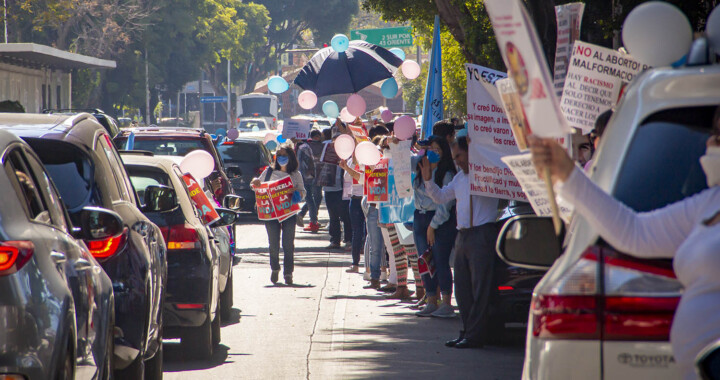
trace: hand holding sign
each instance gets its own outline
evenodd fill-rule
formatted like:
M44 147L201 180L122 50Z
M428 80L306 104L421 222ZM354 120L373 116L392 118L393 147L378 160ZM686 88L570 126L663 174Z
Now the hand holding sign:
M567 180L575 166L571 158L562 146L558 144L556 140L551 138L539 138L535 136L529 136L528 141L530 145L530 150L532 154L532 160L539 174L549 170L553 183Z

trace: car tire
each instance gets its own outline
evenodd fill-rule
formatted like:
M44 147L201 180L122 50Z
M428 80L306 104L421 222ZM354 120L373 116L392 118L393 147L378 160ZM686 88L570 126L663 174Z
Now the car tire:
M214 350L212 324L210 311L208 311L205 321L201 326L188 328L186 330L183 334L181 340L181 344L185 351L194 358L201 360L206 360L212 358Z
M216 313L215 319L212 323L212 343L213 347L217 347L220 344L221 340L221 314L218 309Z
M157 351L153 357L145 363L145 380L162 380L163 376L163 346L161 342Z
M233 269L231 265L231 267L226 286L225 291L221 293L220 300L220 309L223 320L228 320L231 318L233 302Z

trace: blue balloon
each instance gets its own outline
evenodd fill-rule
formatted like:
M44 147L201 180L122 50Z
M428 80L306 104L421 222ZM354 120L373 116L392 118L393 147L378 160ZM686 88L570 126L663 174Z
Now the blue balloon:
M283 143L287 141L288 140L281 135L279 135L277 136L277 140L279 143Z
M402 49L398 48L392 48L388 50L404 61L406 57L405 53Z
M285 79L281 77L276 75L271 77L268 81L268 88L271 92L279 94L284 92L289 89L289 84Z
M339 108L337 104L333 101L331 100L327 100L329 101L324 102L322 108L324 114L329 118L333 119L338 117L339 113Z
M349 46L349 41L348 37L343 34L336 34L331 40L331 45L334 50L339 53L344 52L346 51Z
M272 141L268 141L265 145L266 146L268 150L272 151L276 149L278 145L277 142L270 140Z
M384 97L390 99L394 98L397 95L398 91L398 85L395 79L394 78L390 78L386 80L385 80L381 86L381 92Z

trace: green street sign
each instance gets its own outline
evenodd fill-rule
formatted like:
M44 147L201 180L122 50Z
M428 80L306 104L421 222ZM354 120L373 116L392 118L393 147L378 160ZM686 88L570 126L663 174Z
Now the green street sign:
M413 45L412 27L394 27L392 28L372 29L352 30L350 36L350 40L361 40L369 42L385 48L402 47L409 47Z

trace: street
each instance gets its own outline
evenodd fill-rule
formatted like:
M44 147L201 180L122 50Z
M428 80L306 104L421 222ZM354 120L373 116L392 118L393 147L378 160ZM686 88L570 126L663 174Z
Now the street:
M297 230L295 259L294 286L271 285L266 233L263 225L247 213L236 227L239 242L237 252L243 259L234 269L234 311L232 320L223 321L221 345L211 361L192 361L184 357L177 341L165 341L164 371L167 379L186 379L192 376L207 379L284 379L391 378L426 379L437 378L518 379L521 375L524 350L524 330L510 331L510 343L501 346L491 345L481 349L461 350L444 347L443 342L456 336L462 324L458 316L450 320L416 317L409 304L385 299L381 293L363 288L362 275L345 273L345 269L350 263L350 253L345 251L327 252L328 237L326 228L316 235ZM322 208L320 222L327 223L327 213Z

